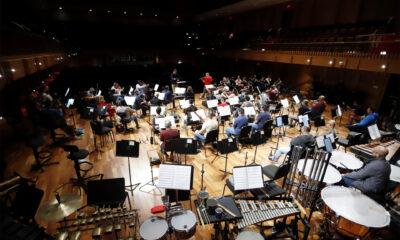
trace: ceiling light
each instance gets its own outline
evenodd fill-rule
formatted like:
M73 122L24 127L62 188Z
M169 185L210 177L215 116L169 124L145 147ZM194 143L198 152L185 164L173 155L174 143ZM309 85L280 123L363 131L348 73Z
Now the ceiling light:
M37 64L40 66L43 64L40 62Z
M55 37L52 37L53 40L55 40Z
M179 64L182 64L182 61L180 60L179 59L177 63Z
M331 61L330 59L329 64L332 65L333 63L332 59Z
M309 57L306 61L308 62L306 63L310 63L311 61L311 59Z
M0 74L0 78L2 78L2 74Z
M108 9L107 13L111 13L110 9L109 11Z
M190 46L190 43L186 44L189 46Z
M262 47L261 51L265 51L264 47L263 49Z
M11 67L11 72L16 72L16 69L12 68Z
M126 11L123 12L125 16L127 13Z
M190 39L191 39L191 36L187 37Z
M92 12L94 10L90 9L89 8L89 12Z
M142 16L143 16L143 13L141 11L139 15Z
M153 16L157 17L159 15L157 13Z
M387 66L384 64L382 64L381 67L381 69L386 69Z
M63 7L61 6L60 5L58 9L60 10L63 10Z
M381 50L380 55L386 55L388 53L386 51L382 51Z
M60 57L61 60L63 60L63 57Z
M179 16L176 16L176 19L179 19Z
M60 60L59 56L58 58L57 56L56 60Z

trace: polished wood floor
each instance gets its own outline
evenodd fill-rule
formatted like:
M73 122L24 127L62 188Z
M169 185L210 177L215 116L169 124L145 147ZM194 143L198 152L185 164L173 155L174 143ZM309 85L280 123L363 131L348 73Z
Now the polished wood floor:
M72 161L67 158L67 153L60 147L47 146L53 153L52 161L57 161L61 163L47 167L43 173L30 171L31 166L34 162L32 151L22 143L11 144L5 149L7 166L6 171L6 177L16 172L26 177L38 177L37 187L45 191L41 205L54 196L54 190L59 186L69 181L75 175ZM194 165L194 181L192 193L195 194L199 191L201 182L200 172L203 163L205 168L204 184L211 196L221 196L225 180L221 180L222 174L219 170L224 168L225 160L220 158L211 164L215 151L207 146L207 158L204 154L204 150L194 156L188 156L188 164ZM125 134L115 133L116 139L133 139L137 141L141 141L139 158L131 159L133 183L139 182L143 184L151 179L149 162L147 156L147 151L153 149L159 150L159 144L150 145L151 128L148 123L148 118L139 119L140 127L131 134ZM94 164L91 174L103 173L105 178L111 178L124 177L128 184L128 164L126 158L115 156L115 143L108 143L105 147L101 148L105 153L93 153L86 159ZM140 210L140 223L151 216L150 209L155 206L162 204L161 196L150 187L140 191L136 189L131 200L133 207ZM77 140L70 141L69 144L73 144L90 151L94 150L93 137L88 120L81 119L77 117L76 121L78 129L82 129L86 132ZM233 166L244 165L246 152L248 157L247 163L251 162L254 156L254 148L242 150L229 155L228 168L230 172ZM274 164L267 159L272 149L270 148L276 144L269 142L258 147L256 162L261 165ZM191 239L209 239L214 229L197 226L196 235ZM57 222L44 222L37 219L38 223L47 228L48 233L55 234L58 226ZM337 126L339 137L347 137L348 130L342 126ZM61 190L61 193L79 193L78 189L67 186ZM298 135L298 128L287 128L287 135L293 137ZM193 132L181 130L181 137L193 137ZM313 223L312 231L319 228L320 215ZM279 146L289 146L290 139L285 137ZM201 101L196 94L196 107L203 108ZM328 107L325 113L327 122L330 118L331 114ZM83 239L90 239L90 233L85 233ZM342 123L347 123L347 115L343 117ZM158 177L158 171L154 168L154 175ZM82 196L84 205L87 197ZM183 112L179 109L174 109L180 114ZM316 238L311 233L310 240ZM324 131L325 127L321 127L319 131ZM189 204L185 203L186 208L189 209ZM314 128L311 133L316 133Z

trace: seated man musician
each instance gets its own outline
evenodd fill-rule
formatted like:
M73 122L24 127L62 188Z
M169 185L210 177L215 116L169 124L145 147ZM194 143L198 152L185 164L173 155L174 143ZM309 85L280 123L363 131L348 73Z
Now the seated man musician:
M207 135L210 131L218 129L219 125L217 120L215 118L215 114L212 110L208 112L208 119L202 124L202 128L194 133L195 139L199 141L198 142L199 148L203 148L203 145L206 139Z
M291 126L289 127L294 127L293 122L293 121L297 122L299 118L299 116L305 115L306 113L310 111L310 108L308 106L308 100L304 100L301 102L301 106L298 110L298 115L289 116L290 120L289 125Z
M335 120L329 120L326 125L327 126L327 130L325 131L320 135L325 136L332 134L336 137L337 136L337 132L335 128L336 124Z
M358 101L355 100L352 107L349 107L350 111L351 111L349 115L349 123L347 124L353 124L353 122L358 121L360 121L361 117L365 115L365 111L364 107L359 104Z
M375 109L372 107L368 107L367 110L367 116L360 122L356 124L349 125L345 126L351 131L360 132L364 132L368 126L370 126L376 123L378 118L378 113L375 113Z
M156 109L156 116L154 116L152 124L153 126L153 132L157 134L159 133L159 127L160 126L156 125L155 119L158 118L162 118L166 117L162 114L161 115L162 109L159 105Z
M161 149L168 158L168 154L165 152L164 152L166 141L180 138L180 134L178 130L176 129L172 129L171 127L172 125L170 121L169 120L165 120L165 127L166 129L161 131L160 136L160 145ZM173 160L173 151L171 151L170 161L171 160Z
M159 97L159 94L157 93L156 92L149 102L150 105L153 106L160 106L162 102L161 101L158 97Z
M325 109L327 105L327 103L325 101L325 96L321 95L315 103L311 106L311 110L310 117L313 119L318 116L322 114Z
M188 107L185 109L184 110L185 116L182 117L182 128L186 128L187 124L192 121L191 120L190 112L194 112L198 110L196 106L194 104L194 99L189 99L189 107Z
M239 135L242 128L243 127L248 125L248 117L244 115L244 110L243 108L239 108L238 113L239 111L239 115L234 121L233 127L227 127L225 131L229 139L232 135L237 136Z
M374 195L370 196L379 201L383 198L385 188L389 182L389 177L391 172L391 168L389 162L385 158L388 153L388 149L382 146L378 146L373 149L373 154L374 158L360 170L350 173L342 175L342 178L345 185L357 188L367 195Z
M258 114L258 115L254 122L254 123L251 124L252 128L252 132L253 132L258 129L261 129L265 123L267 121L271 119L271 116L269 112L268 111L268 105L262 105L260 110L262 111Z
M282 154L286 154L290 152L292 146L300 146L304 148L311 146L315 141L315 137L314 136L310 134L310 127L304 125L301 129L301 135L296 137L291 140L290 145L291 146L285 147L281 147L278 149L276 151L273 158L269 160L276 162L280 159L279 158Z

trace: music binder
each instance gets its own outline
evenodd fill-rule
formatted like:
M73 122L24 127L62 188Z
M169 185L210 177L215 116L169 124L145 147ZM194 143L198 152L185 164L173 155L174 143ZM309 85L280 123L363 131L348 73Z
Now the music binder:
M185 109L190 107L190 101L188 100L179 100L179 104L181 108L181 109Z
M242 190L247 190L251 189L264 188L263 179L262 167L259 165L255 165L253 166L248 166L234 167L233 170L233 175L234 187L235 191Z
M300 101L298 96L296 95L294 95L293 98L296 104L300 104Z
M239 105L239 97L235 96L236 97L228 98L227 102L231 105Z
M159 129L163 129L167 128L165 126L165 121L168 120L171 122L171 126L173 127L177 126L175 124L175 120L173 116L166 116L168 117L160 118L154 118L155 124L156 125L158 125Z
M159 180L158 187L167 189L180 190L185 190L190 191L193 187L193 166L191 165L164 164L161 164L159 168Z
M227 154L238 150L236 142L236 139L228 138L227 139L223 139L217 143L217 148L221 155L222 154Z
M154 91L156 92L158 90L159 86L159 84L155 84Z
M176 142L174 144L175 148L175 153L180 154L185 154L190 155L199 153L198 152L197 148L198 144L198 141L191 138L178 138L180 139L176 139L172 140Z
M254 107L245 107L243 108L244 110L244 115L249 116L255 116L256 114Z
M288 99L283 99L282 98L281 103L284 109L285 108L289 108L289 103Z
M69 108L74 105L74 103L75 99L71 98L69 98L66 104L66 108Z

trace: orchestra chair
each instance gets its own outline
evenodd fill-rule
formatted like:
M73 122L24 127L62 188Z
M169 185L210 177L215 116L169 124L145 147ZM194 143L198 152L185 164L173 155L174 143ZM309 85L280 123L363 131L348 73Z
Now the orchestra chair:
M262 128L262 129L266 135L266 138L269 139L272 137L273 123L273 119L269 119L271 120L267 120L264 124Z
M267 165L262 168L263 175L267 176L270 180L270 182L274 181L283 177L287 176L288 172L289 174L291 164L290 163L289 161L285 161L279 166L273 164Z
M206 148L205 146L209 144L211 144L213 147L218 141L219 133L219 129L214 129L216 130L212 130L208 132L204 143L204 148L205 158L206 156Z
M132 120L129 118L123 118L127 115L124 113L120 113L118 114L121 120L120 121L121 123L124 127L124 133L130 133L134 131L134 129L133 128L129 128L128 125Z
M170 139L165 142L165 147L160 146L161 150L162 162L165 163L166 161L166 159L165 158L168 152L172 152L171 153L175 151L175 142L174 140L176 139Z
M233 193L233 197L235 197L235 196L244 192L245 192L245 190L241 190L235 191L234 186L234 180L233 176L230 176L225 182L224 188L223 189L222 196L224 196L225 190L227 186L232 193Z
M277 104L276 102L276 106L273 108L271 109L270 107L270 112L272 116L273 114L273 116L280 113L282 106L282 104L278 102Z
M241 150L245 145L251 144L251 140L250 135L252 129L253 128L249 125L242 127L238 136L236 137L238 141L237 141L241 146L241 148L239 148L239 154Z
M94 142L96 149L97 147L97 145L96 136L100 136L100 142L102 148L106 139L106 138L110 137L112 142L116 141L115 140L115 137L113 132L111 128L103 126L102 123L96 120L92 121L91 120L90 124L94 138Z
M108 110L107 106L103 105L99 106L97 108L97 116L98 116L100 120L105 120L109 117L111 118L108 112Z
M69 152L69 155L66 157L74 162L74 166L76 177L77 178L70 178L70 183L73 185L82 187L85 191L86 192L87 190L86 181L93 178L98 177L100 176L102 179L103 174L98 174L86 177L87 173L94 167L93 163L84 160L89 154L88 150L82 149L78 149L78 147L74 145L64 145L64 151ZM81 168L81 165L88 165L88 167L86 168ZM83 175L80 173L83 172Z
M38 152L38 148L44 146L46 143L45 138L44 140L43 136L39 135L39 136L32 138L28 140L27 145L28 146L32 148L35 159L35 164L32 165L32 171L39 170L44 173L44 167L56 164L59 164L59 162L53 162L49 163L48 161L50 161L52 156L52 152L44 150ZM43 154L48 153L45 155Z
M338 138L336 143L339 145L338 150L340 146L344 147L346 153L347 151L347 147L350 147L358 144L360 140L362 134L358 132L350 131L347 137L345 138Z

